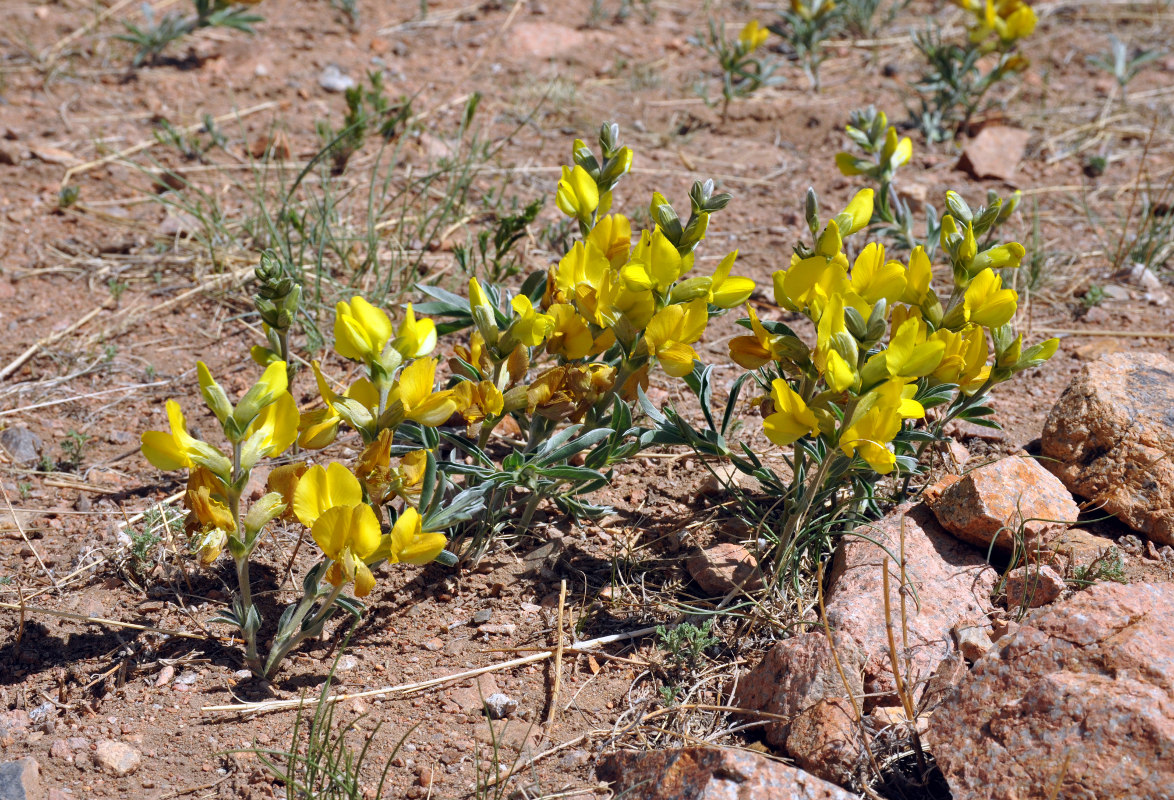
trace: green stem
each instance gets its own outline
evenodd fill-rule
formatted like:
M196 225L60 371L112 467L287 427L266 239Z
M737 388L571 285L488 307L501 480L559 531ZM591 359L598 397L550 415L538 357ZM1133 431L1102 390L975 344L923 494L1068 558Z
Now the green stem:
M254 543L244 542L245 548L243 555L236 560L238 588L240 598L241 630L245 640L245 656L246 662L251 670L258 673L259 663L257 650L256 629L247 623L255 610L251 593L251 579L249 569L249 561ZM241 469L242 442L233 442L233 464L232 481L227 491L230 510L236 527L236 536L244 536L244 531L240 511L240 485L244 476Z
M285 657L308 637L323 620L333 606L346 584L342 584L332 588L331 592L326 596L318 610L307 624L301 623L317 598L316 594L304 596L293 616L287 624L287 632L275 642L266 661L263 677L270 678ZM329 570L329 559L325 568ZM296 627L297 633L291 633Z

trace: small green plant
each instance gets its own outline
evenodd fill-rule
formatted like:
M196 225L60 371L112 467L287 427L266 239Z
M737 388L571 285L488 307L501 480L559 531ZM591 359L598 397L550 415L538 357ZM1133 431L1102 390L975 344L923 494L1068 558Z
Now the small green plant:
M729 104L733 99L745 97L762 87L781 83L781 78L774 77L776 65L757 54L770 33L755 20L746 23L735 40L728 40L722 25L711 18L709 22L708 39L704 40L698 36L693 41L700 43L706 50L717 58L722 76L723 118L728 111Z
M929 142L950 141L961 131L967 130L974 115L983 109L986 97L995 86L1026 69L1029 63L1018 51L1018 43L1034 31L1036 16L1030 6L1020 0L1000 0L992 5L988 0L952 0L971 14L967 38L963 44L943 41L939 31L933 28L914 36L914 44L927 61L927 69L914 87L919 94L920 110L914 113L914 120ZM988 54L995 56L994 63L986 67Z
M122 296L128 287L127 283L121 281L116 278L112 278L107 281L107 286L112 298L116 303L120 301Z
M1101 305L1106 296L1104 290L1099 284L1093 283L1087 289L1081 298L1082 305L1086 308L1092 308Z
M66 457L66 462L70 469L75 472L80 470L86 448L92 437L71 428L62 441L60 446Z
M360 13L358 0L330 0L331 7L341 12L345 15L348 26L352 31L358 30L360 22Z
M712 619L707 619L700 625L684 622L671 627L657 626L655 634L659 648L663 650L670 667L681 670L691 670L696 669L706 650L719 643L720 639L712 634Z
M18 482L18 488L19 494L22 500L26 500L30 497L32 489L32 483L25 481Z
M358 715L345 723L337 717L340 704L329 701L334 673L350 639L348 634L320 691L312 715L308 715L305 704L299 706L291 731L288 748L282 750L253 747L228 752L253 754L285 788L286 796L309 800L383 800L392 764L404 743L415 729L416 725L411 726L397 741L388 756L374 786L366 786L362 777L373 743L378 739L383 723L378 721L369 732L362 733L360 725L368 715ZM357 747L353 740L362 737Z
M454 246L454 257L465 275L496 283L519 274L521 264L514 251L515 244L525 236L529 225L533 223L544 204L540 197L516 213L495 216L496 225L493 231L483 230L478 233L472 246Z
M832 0L791 0L790 9L783 12L781 22L770 26L770 30L783 37L795 59L799 61L815 93L820 91L820 68L827 55L824 50L823 43L837 33L842 25L841 8Z
M166 540L183 533L185 524L183 515L169 506L158 504L147 509L143 514L142 527L128 530L128 538L126 553L122 566L133 580L141 583L146 581L155 567L160 544Z
M75 205L78 201L80 194L80 187L71 184L61 188L58 193L58 208L63 209L69 208Z
M1088 586L1099 581L1107 581L1121 583L1128 583L1128 579L1125 573L1123 558L1117 546L1112 546L1087 565L1081 565L1074 568L1071 582L1080 587Z
M411 102L405 96L394 102L387 97L382 72L375 70L368 74L369 87L355 86L345 90L345 100L347 108L342 127L336 131L327 121L318 122L318 135L325 145L324 154L330 159L332 175L341 175L354 154L361 149L370 131L377 130L384 141L390 141L397 136L402 126L411 116Z
M159 119L153 132L156 141L175 150L187 161L205 161L208 153L216 148L223 148L226 143L226 137L216 124L211 114L205 113L200 127L192 132L177 128L164 118Z
M199 28L219 27L233 29L250 34L254 33L253 25L264 19L250 12L247 7L258 4L261 0L238 0L231 2L224 0L193 0L195 15L189 16L179 12L169 12L156 22L152 6L143 4L144 24L140 26L129 22L122 22L126 32L115 37L137 47L132 63L137 68L144 63L156 63L163 51L172 43L189 35Z
M909 5L910 0L892 0L878 20L878 13L886 0L841 0L842 16L844 27L853 35L864 38L874 38L877 32L892 24L898 14Z
M1108 73L1115 79L1124 103L1128 85L1145 67L1163 56L1164 52L1156 49L1150 50L1131 49L1126 43L1114 35L1110 35L1110 47L1108 51L1097 56L1089 57L1088 61L1090 65L1097 67Z

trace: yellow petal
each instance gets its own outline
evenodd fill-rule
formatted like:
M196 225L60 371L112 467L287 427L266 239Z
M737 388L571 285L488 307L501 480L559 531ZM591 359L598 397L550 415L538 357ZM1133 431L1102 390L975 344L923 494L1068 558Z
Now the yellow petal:
M314 523L327 509L340 506L356 505L362 502L362 491L358 480L346 467L338 463L330 463L327 468L317 465L310 468L298 482L293 498L294 515L307 527L313 527Z

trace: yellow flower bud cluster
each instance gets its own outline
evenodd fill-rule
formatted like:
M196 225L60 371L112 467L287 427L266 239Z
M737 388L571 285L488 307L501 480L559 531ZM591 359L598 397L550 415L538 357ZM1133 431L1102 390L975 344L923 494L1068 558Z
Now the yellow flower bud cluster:
M952 0L953 3L971 14L969 35L972 42L981 43L994 35L1004 47L1030 35L1034 30L1037 23L1037 17L1031 6L1021 0Z

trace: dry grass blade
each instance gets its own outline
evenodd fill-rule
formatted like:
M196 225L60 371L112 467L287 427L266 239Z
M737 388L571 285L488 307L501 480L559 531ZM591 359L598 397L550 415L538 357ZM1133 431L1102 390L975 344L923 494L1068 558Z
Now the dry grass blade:
M229 637L224 637L207 634L196 634L151 626L125 622L35 606L31 606L23 602L17 604L4 602L0 602L0 609L12 610L17 611L23 616L27 611L86 623L162 634L175 637L206 641L212 639L230 644L240 644L239 640Z
M59 340L81 327L103 310L109 308L108 303L103 303L91 310L66 328L42 338L28 348L0 371L0 380L5 379L18 369L34 355L38 350Z

